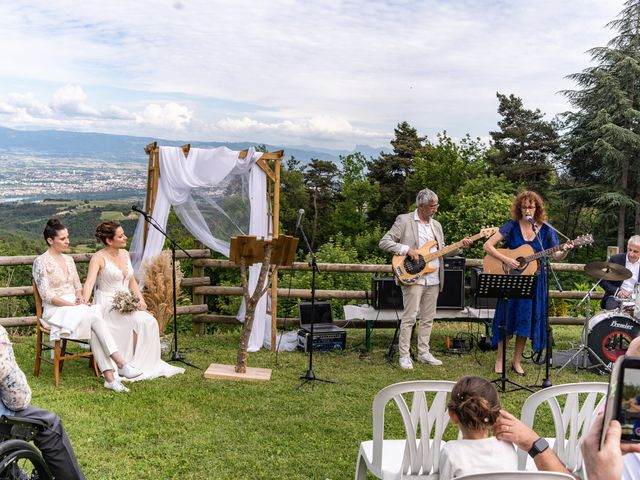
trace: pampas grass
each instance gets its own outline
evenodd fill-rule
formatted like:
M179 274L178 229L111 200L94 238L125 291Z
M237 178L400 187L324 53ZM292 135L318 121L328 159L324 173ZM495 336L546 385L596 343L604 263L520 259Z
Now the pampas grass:
M166 327L173 315L172 265L171 255L169 251L165 251L152 259L145 262L144 267L144 288L143 295L149 311L152 313L158 322L160 335L164 337L164 332ZM176 285L177 299L180 295L180 286L183 275L180 264L177 260L176 265Z

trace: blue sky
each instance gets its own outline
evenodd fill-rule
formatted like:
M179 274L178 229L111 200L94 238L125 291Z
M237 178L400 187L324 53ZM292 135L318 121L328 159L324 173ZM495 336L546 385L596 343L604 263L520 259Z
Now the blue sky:
M0 1L0 126L19 128L45 128L139 135L182 140L235 141L248 140L275 145L302 145L349 149L360 143L378 147L387 145L398 122L406 121L431 138L444 129L455 138L468 134L486 139L498 120L496 92L521 96L528 108L539 108L550 117L569 108L558 91L575 87L565 76L590 66L589 48L604 45L614 34L604 26L622 10L623 0L432 0L342 1L250 0L94 1Z

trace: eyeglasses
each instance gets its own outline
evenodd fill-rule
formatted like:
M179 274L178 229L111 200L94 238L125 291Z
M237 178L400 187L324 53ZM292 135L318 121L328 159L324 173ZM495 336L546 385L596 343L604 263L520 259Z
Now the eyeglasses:
M422 204L421 206L427 209L438 209L439 205L440 204L432 204L426 205L428 204Z
M530 205L526 206L520 206L521 210L534 210L536 209L536 205Z

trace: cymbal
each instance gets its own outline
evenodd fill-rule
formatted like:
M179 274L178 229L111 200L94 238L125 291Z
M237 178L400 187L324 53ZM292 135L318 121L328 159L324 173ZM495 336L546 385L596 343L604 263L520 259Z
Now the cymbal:
M623 266L610 262L599 261L586 264L584 268L585 273L586 273L593 277L600 279L614 281L622 281L632 277L632 272Z

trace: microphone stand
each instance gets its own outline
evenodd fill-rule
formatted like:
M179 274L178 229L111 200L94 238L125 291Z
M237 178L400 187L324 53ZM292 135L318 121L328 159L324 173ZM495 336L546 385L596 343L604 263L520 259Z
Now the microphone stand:
M166 240L170 243L172 255L172 283L173 305L173 341L174 347L171 353L170 362L179 362L199 370L200 368L188 362L184 356L180 352L178 348L177 308L176 267L176 249L178 249L184 253L188 258L192 259L191 255L176 243L156 221L151 215L136 209L133 210L139 211L142 215L146 222L163 235Z
M545 326L547 335L546 340L545 369L545 377L542 382L541 388L547 388L552 386L550 378L550 368L552 360L552 337L553 331L550 324L549 317L550 280L551 274L552 274L559 291L563 290L555 273L551 268L550 262L548 256L546 255L540 258L543 263L543 269L545 270L547 307L544 313ZM544 250L544 246L540 237L540 230L533 221L532 225L536 238L541 249ZM548 224L547 224L551 229L556 230Z
M311 326L310 335L310 339L307 343L309 354L309 365L305 375L299 377L302 381L297 388L298 390L308 382L313 381L318 381L328 383L337 383L333 381L316 377L313 368L313 354L314 332L314 328L316 312L315 307L315 288L316 272L320 273L316 257L310 245L299 218L296 231L299 230L304 241L306 247L311 257L311 261L309 263L312 269L311 296Z

